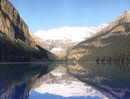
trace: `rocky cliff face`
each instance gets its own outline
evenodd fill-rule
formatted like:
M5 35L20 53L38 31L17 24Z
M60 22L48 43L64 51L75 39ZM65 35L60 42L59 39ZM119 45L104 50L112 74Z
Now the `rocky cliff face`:
M20 17L20 16L17 11L13 6L8 0L0 0L0 31L5 34L1 34L1 35L5 35L9 38L13 40L16 39L16 40L19 39L23 41L24 42L25 42L33 47L37 47L36 46L31 36L30 36L28 27L25 23Z
M113 60L116 61L124 62L125 61L130 60L130 42L130 12L127 11L125 12L115 20L111 22L108 26L94 36L89 39L80 43L71 50L67 57L68 60L72 60L89 61L109 61L109 62Z
M16 61L29 61L36 60L34 61L45 60L50 60L48 56L48 52L40 46L36 44L34 40L31 36L29 32L28 26L26 24L21 18L19 14L15 8L13 6L8 0L0 0L0 61L4 62L7 61L11 61L9 62Z

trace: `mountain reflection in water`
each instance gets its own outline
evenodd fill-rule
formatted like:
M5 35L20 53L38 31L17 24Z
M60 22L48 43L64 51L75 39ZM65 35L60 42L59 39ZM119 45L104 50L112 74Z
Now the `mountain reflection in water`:
M130 97L130 74L129 69L130 71L130 65L129 63L123 64L118 64L114 63L110 64L103 63L105 64L97 64L93 62L89 62L87 63L34 63L4 64L0 64L0 99L31 99L44 99L42 98L49 99L91 99L89 98L97 99L101 98L102 99L111 99L109 98L116 99L129 99Z

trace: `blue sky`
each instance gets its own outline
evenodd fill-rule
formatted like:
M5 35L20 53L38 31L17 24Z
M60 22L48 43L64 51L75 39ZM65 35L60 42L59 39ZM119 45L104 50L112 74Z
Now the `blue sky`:
M10 1L15 7L19 12L21 16L27 24L29 27L31 31L35 32L39 30L49 30L49 29L61 27L66 26L97 26L103 23L108 23L113 20L120 15L125 11L128 10L130 11L130 0L10 0Z

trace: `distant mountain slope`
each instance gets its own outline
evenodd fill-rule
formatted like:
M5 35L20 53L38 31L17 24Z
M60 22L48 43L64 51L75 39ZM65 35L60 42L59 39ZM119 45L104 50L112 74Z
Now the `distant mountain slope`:
M41 39L37 36L32 33L30 33L30 34L34 40L36 44L49 51L50 51L50 47L48 43L45 43L47 42Z
M41 60L51 60L48 57L46 50L42 49L44 50L39 49L39 48L35 43L33 39L29 33L29 31L28 27L25 23L21 18L17 11L13 6L8 0L0 0L0 62L10 61L24 61Z
M36 44L36 45L40 47L39 49L43 50L44 53L44 51L48 53L47 54L48 58L54 61L60 61L61 60L58 56L51 52L49 51L51 51L51 47L50 44L49 44L45 41L41 39L35 35L31 33L30 33Z
M57 56L61 58L65 56L67 52L67 50L77 44L78 43L74 43L70 40L44 40L32 33L30 33L36 44L40 46L48 51L49 51Z
M115 20L109 24L109 25L96 35L80 43L72 49L66 57L66 60L71 60L88 61L112 61L112 60L116 61L120 61L124 62L126 60L130 60L130 12L127 11L125 12Z
M72 40L67 39L69 40L63 40L65 39L61 40L63 39L59 40L47 40L45 41L49 44L50 48L50 52L51 52L60 57L61 58L65 57L67 54L68 49L69 49L76 45L77 43L72 41Z
M41 30L34 33L34 35L39 37L39 39L36 38L35 41L39 43L39 44L43 46L43 48L44 48L48 50L47 46L46 44L48 44L48 45L50 49L49 51L50 51L61 58L66 56L69 50L71 49L80 42L86 39L87 38L91 37L93 35L97 32L101 30L108 25L106 24L101 24L101 25L97 27L91 26L93 27L69 27L67 26L53 29L49 30ZM44 40L42 41L47 43L43 43L42 44L39 42L43 42L40 40Z

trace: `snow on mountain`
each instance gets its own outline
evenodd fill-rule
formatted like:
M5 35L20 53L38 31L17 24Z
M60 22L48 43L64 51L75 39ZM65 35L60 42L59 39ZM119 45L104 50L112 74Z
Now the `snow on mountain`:
M52 49L51 52L57 51L61 51L64 50L60 47L56 47Z
M40 30L34 33L36 35L42 39L46 40L50 39L49 40L53 39L51 40L57 40L61 39L64 40L69 39L73 41L74 42L79 42L84 40L84 38L89 37L90 37L94 34L101 30L102 29L107 26L107 24L103 24L98 27L93 27L95 26L89 27L69 27L67 26L53 29L49 30Z

